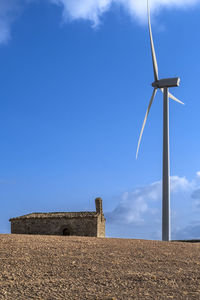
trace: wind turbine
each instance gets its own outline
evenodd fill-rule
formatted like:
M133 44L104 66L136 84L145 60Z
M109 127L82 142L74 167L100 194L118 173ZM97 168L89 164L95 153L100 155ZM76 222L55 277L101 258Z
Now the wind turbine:
M153 93L151 98L147 109L139 139L137 149L136 158L137 160L141 140L144 129L147 119L150 110L156 94L158 89L162 90L163 96L163 168L162 191L162 241L168 241L171 239L170 232L170 170L169 147L169 98L184 105L184 103L179 100L170 93L168 89L171 87L178 87L180 83L180 78L175 78L159 79L158 72L158 66L155 51L153 39L151 26L149 5L147 0L148 20L149 31L151 48L154 76L154 82L151 84L154 88Z

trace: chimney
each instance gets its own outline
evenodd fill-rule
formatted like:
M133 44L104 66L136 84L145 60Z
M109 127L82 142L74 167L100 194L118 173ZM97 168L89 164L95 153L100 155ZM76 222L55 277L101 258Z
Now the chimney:
M99 197L95 199L96 208L96 212L102 215L103 215L102 203L102 199Z

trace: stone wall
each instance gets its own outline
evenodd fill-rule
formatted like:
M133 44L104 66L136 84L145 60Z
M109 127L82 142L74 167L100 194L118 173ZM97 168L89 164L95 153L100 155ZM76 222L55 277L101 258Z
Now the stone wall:
M99 215L97 221L97 237L105 237L105 219L103 215Z
M11 222L11 233L16 234L33 234L56 235L63 235L65 229L65 234L69 235L82 236L92 236L96 237L99 235L103 236L103 227L97 225L97 217L85 217L83 218L40 218L42 219L36 218L13 220ZM104 226L104 238L105 236L105 224ZM98 219L101 218L99 215Z

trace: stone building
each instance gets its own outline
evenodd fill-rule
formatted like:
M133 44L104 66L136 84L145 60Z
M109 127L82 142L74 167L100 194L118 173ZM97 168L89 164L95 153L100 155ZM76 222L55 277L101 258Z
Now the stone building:
M63 235L82 236L101 237L105 237L105 223L106 219L104 217L101 198L95 198L96 211L89 212L61 212L39 213L34 213L28 214L10 219L11 225L11 233L16 234L28 234L51 235Z

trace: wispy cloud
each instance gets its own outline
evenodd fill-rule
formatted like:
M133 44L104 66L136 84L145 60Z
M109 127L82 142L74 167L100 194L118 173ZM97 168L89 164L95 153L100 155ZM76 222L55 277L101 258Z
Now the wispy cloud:
M64 22L67 22L75 20L83 20L90 21L93 27L98 26L104 13L110 10L115 6L119 6L129 15L135 19L144 21L146 18L146 0L78 0L47 0L45 1L61 7L63 11L63 18ZM14 21L22 10L27 5L31 2L42 2L42 0L0 0L0 43L5 43L9 40L11 27ZM161 8L167 7L186 8L194 5L200 3L200 0L149 0L152 14L155 12L158 13Z
M114 210L111 212L105 213L107 219L108 227L113 228L113 232L109 232L109 235L122 236L121 231L123 229L129 237L135 237L153 239L161 239L161 204L162 198L161 181L158 181L147 186L138 188L130 192L126 192L121 196L121 200ZM171 189L172 215L171 213L172 221L172 238L176 239L184 236L183 232L185 232L185 239L189 235L196 238L198 224L190 225L194 216L194 211L197 212L200 207L200 188L199 190L200 183L199 176L195 176L194 180L188 180L186 177L172 176L170 181ZM194 228L194 233L192 236L192 231ZM128 231L124 229L128 227Z
M175 229L173 235L175 240L194 239L200 239L200 222L198 221L194 221L196 222L192 222L188 225L184 227Z
M0 185L9 184L16 184L16 181L13 181L0 179Z
M193 192L191 196L192 200L193 200L192 205L193 203L193 208L194 210L198 210L199 212L200 208L200 174L199 170L196 174L197 176L198 186Z
M198 189L194 191L192 195L192 199L194 200L193 203L193 208L196 209L200 210L200 189Z
M0 3L0 44L3 44L7 42L10 38L10 28L13 22L19 13L22 8L22 4L23 0L1 0Z

